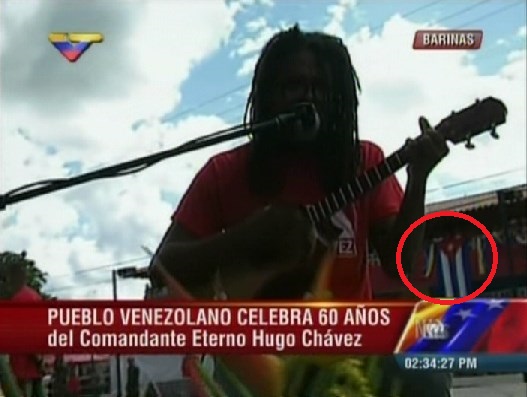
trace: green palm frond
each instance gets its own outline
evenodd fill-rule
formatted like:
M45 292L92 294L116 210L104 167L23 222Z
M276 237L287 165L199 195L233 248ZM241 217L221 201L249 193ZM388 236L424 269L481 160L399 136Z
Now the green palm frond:
M9 362L9 357L6 355L0 355L0 389L3 393L5 397L22 397L22 394L18 386L15 378L11 370Z

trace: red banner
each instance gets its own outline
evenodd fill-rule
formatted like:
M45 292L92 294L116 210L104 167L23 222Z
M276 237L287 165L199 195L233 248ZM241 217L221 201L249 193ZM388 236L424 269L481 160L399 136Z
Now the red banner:
M253 303L212 302L177 303L148 301L52 301L33 304L0 303L0 352L10 353L127 354L184 354L193 353L224 354L234 353L307 354L384 354L393 352L403 332L414 307L415 303L267 303L263 304Z

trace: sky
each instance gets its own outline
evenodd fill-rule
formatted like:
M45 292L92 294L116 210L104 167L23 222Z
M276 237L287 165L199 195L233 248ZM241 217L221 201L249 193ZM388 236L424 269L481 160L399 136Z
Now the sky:
M139 1L4 0L0 4L0 193L4 193L22 185L44 179L67 177L173 147L191 139L241 122L254 64L261 48L274 33L297 22L305 30L320 30L340 36L348 47L362 85L359 112L360 138L374 141L388 154L419 133L417 119L424 114L434 125L449 114L489 95L502 99L508 107L508 123L499 129L500 141L484 136L475 139L476 150L467 151L462 144L451 148L451 154L431 173L427 187L427 202L434 202L526 183L526 3L522 0L396 0L285 1L273 0L161 0ZM97 181L8 206L0 215L1 229L0 250L25 251L50 276L46 291L64 299L103 299L112 297L111 269L126 266L144 266L149 262L141 245L155 249L170 222L170 216L197 171L210 156L243 142L233 141L170 159L134 175ZM415 31L427 28L468 28L484 30L482 49L475 51L416 51L411 48ZM47 40L50 32L101 32L105 42L93 45L76 63L68 63ZM142 298L145 281L127 279L118 281L118 297L125 299ZM396 174L404 184L405 172Z

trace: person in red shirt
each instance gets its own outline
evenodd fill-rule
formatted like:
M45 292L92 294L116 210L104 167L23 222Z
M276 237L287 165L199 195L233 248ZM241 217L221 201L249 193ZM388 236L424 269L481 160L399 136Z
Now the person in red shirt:
M68 384L68 396L71 397L80 397L81 389L81 383L79 377L74 373L74 369L72 367L72 373L69 379Z
M292 125L288 131L258 133L247 143L212 157L197 174L172 217L172 222L157 252L157 257L178 280L197 297L211 298L206 292L219 273L228 297L243 296L238 289L253 285L249 280L263 270L289 272L290 288L300 279L316 246L320 241L320 232L301 208L324 199L331 192L341 193L329 198L333 203L344 195L339 189L363 171L380 163L386 158L377 144L359 139L358 127L359 81L346 47L339 38L319 32L304 32L296 25L291 28L277 33L264 47L257 63L247 104L246 121L249 125L267 120L302 103L314 104L319 114L320 125L313 139L297 139L299 126ZM448 147L443 137L431 128L427 120L421 116L419 123L421 133L415 140L408 140L409 162L407 167L408 179L404 192L393 174L365 194L334 212L330 218L339 233L330 233L337 246L336 257L323 280L324 292L336 300L372 300L372 294L366 261L368 244L372 244L379 254L384 270L393 277L398 277L395 261L395 252L401 236L410 225L424 214L425 191L428 175L448 152ZM423 241L423 228L419 228L407 238L402 254L402 263L409 270L417 256ZM273 298L284 298L288 291L275 288Z
M43 299L39 293L27 285L27 270L24 264L26 253L22 252L20 260L13 260L1 264L0 269L0 289L2 292L2 298L15 302L31 302L40 301ZM42 361L39 355L9 355L10 366L24 396L25 397L40 397L44 395L42 380L43 374Z

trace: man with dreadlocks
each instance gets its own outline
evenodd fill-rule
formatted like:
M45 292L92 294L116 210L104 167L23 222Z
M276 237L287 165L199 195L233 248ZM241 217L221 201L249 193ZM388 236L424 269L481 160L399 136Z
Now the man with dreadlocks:
M199 172L174 213L171 225L158 251L158 258L189 291L197 292L219 272L222 278L238 279L241 285L244 278L256 269L273 261L284 270L293 269L312 252L316 239L314 228L297 206L311 204L343 185L361 171L379 164L384 158L381 149L373 143L359 140L357 110L360 85L347 49L340 39L323 33L302 31L296 26L278 33L265 46L256 65L246 112L246 121L249 125L269 119L299 103L314 103L320 116L320 127L315 138L308 142L296 142L283 132L259 134L246 144L212 157ZM341 229L339 250L326 287L333 298L341 300L371 300L372 295L366 263L368 240L376 247L387 274L398 277L395 262L396 247L404 231L424 213L425 189L428 175L449 151L444 139L430 127L425 118L419 118L421 136L407 143L411 151L406 188L404 192L395 177L389 177L371 192L335 215L332 222ZM402 262L410 268L423 241L423 231L421 227L408 237L402 255ZM438 388L421 395L432 396Z

